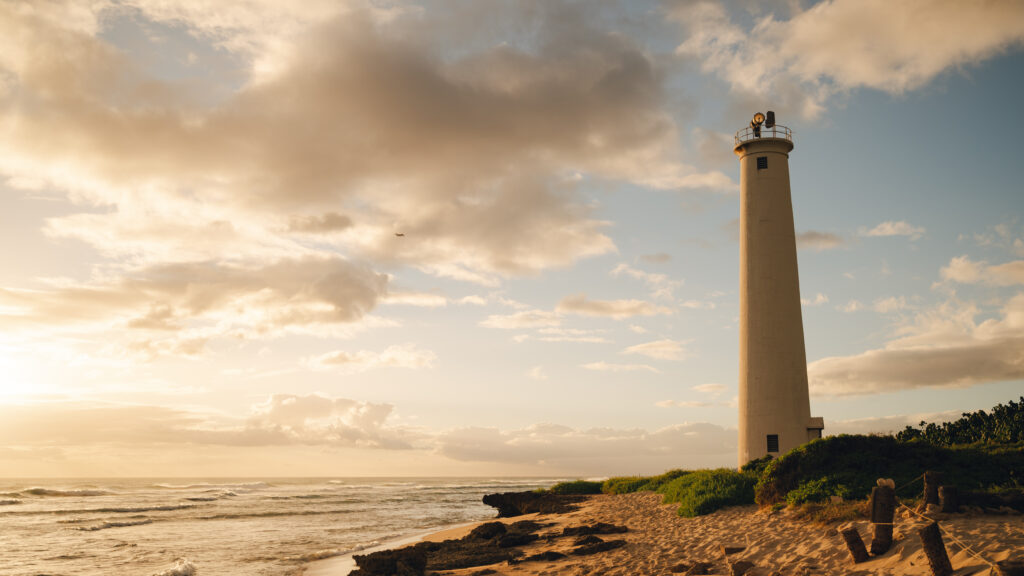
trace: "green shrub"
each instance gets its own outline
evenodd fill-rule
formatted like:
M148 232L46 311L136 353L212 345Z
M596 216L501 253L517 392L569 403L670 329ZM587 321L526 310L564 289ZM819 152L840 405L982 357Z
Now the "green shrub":
M680 469L672 469L660 475L649 478L650 479L637 490L641 491L657 491L664 485L679 478L691 473L692 472Z
M868 497L878 478L891 478L895 480L898 496L909 497L919 494L922 488L916 480L924 471L933 470L943 474L944 484L958 487L962 491L982 490L992 486L1013 485L1015 472L1024 469L1024 451L1021 445L977 445L949 448L937 446L924 442L901 442L890 436L869 436L839 435L813 441L795 449L768 464L763 471L755 489L757 502L763 506L785 501L789 493L804 484L828 477L834 485L843 485L847 490L847 498L861 499Z
M614 477L604 481L602 485L602 492L608 494L624 494L638 491L640 487L651 481L650 477L631 476L629 477Z
M551 487L549 491L554 494L601 494L602 483L597 481L575 480L576 481L561 482Z
M605 480L602 486L602 492L609 494L623 494L644 491L656 491L664 484L689 473L688 471L676 469L665 472L660 475L648 477L638 476L615 477Z
M743 472L748 472L759 477L768 465L775 459L770 454L760 458L752 460L743 465L740 469Z
M832 496L839 496L845 500L849 495L849 492L846 487L836 482L828 476L808 481L802 483L795 489L787 493L786 500L787 505L795 506L806 503L813 503L826 502L830 501Z
M754 504L754 486L756 479L752 474L723 468L715 470L700 470L689 473L662 485L657 491L664 495L664 503L680 502L677 512L680 516L691 517L707 514L728 506Z

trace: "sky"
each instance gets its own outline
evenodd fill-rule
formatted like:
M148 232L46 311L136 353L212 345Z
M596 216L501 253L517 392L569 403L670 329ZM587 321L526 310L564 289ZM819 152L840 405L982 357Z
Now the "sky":
M1024 396L1024 198L1018 148L1024 75L1024 2L833 0L822 1L282 0L0 0L0 407L0 475L13 477L208 476L596 476L735 465L737 440L739 171L732 138L756 112L771 110L795 135L790 164L812 411L825 419L825 434L891 432L922 420L942 421Z

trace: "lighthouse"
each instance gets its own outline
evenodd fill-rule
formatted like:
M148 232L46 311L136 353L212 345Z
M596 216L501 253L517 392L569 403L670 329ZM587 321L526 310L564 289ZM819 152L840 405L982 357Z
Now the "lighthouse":
M777 457L821 435L823 419L811 418L788 160L794 146L790 129L775 123L774 112L756 113L750 126L736 133L734 151L739 158L741 196L740 237L739 454L739 465L769 455Z

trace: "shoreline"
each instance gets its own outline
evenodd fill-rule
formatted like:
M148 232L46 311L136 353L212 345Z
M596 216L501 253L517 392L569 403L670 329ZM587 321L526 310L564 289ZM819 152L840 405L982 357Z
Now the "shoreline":
M522 547L521 561L439 571L448 576L469 576L484 571L495 576L581 576L594 573L606 576L631 576L639 574L666 576L703 565L696 573L729 574L738 562L750 563L744 576L770 576L775 573L808 576L855 573L861 576L929 576L931 572L917 531L928 523L906 512L898 512L891 550L860 564L854 564L839 532L853 527L869 542L871 531L869 521L860 519L823 524L811 522L786 509L774 511L750 505L733 507L695 518L678 517L675 504L662 504L660 495L646 492L620 495L596 495L582 502L578 510L559 514L537 514L488 520L510 524L525 519L543 524L539 539ZM1020 558L1024 545L1024 516L1017 514L960 513L936 515L941 526L972 547L983 560L946 539L946 547L953 567L959 575L994 576L996 571L987 563ZM566 536L565 528L606 523L628 527L627 533L599 536L605 540L626 540L623 546L580 556L573 538ZM449 527L383 545L380 549L394 549L428 539L435 541L460 537L482 522ZM317 571L306 571L303 576L347 576L348 572L338 558L319 561ZM721 547L740 549L726 558Z

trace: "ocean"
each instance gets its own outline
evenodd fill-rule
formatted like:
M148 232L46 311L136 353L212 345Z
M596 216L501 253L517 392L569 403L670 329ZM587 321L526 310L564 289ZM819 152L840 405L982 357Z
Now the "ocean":
M299 575L309 562L347 554L427 531L495 517L496 511L480 502L485 493L529 490L552 485L557 479L386 478L368 479L182 479L0 479L0 576L107 576L112 574L150 576Z

